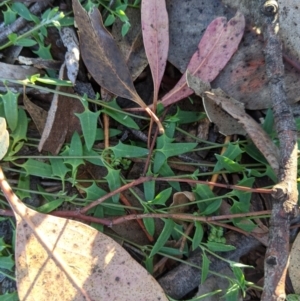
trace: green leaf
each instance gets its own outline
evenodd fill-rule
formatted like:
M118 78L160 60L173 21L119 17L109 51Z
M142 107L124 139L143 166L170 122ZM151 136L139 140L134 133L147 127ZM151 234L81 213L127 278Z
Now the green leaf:
M70 171L69 167L68 169L64 163L64 160L62 159L56 158L58 159L49 158L50 164L51 162L52 171L52 175L58 177L63 181L65 177L65 175Z
M169 238L171 234L175 224L174 221L170 219L166 219L165 221L164 219L165 224L163 229L161 233L153 247L149 256L149 257L153 257L156 253L160 251L160 250L164 245Z
M157 148L155 153L154 162L154 173L157 173L160 169L164 162L165 161L170 157L179 155L190 151L196 147L197 143L172 143L173 141L174 140L168 137L165 134L158 137L157 142Z
M161 176L166 177L175 176L175 175L173 171L167 163L168 162L164 162L161 168L160 167L159 173ZM175 182L171 181L173 182L168 182L169 185L173 187L176 191L181 191L181 190L179 182Z
M104 133L103 129L99 128L96 129L96 134L95 141L100 141L104 140ZM115 129L109 129L109 137L113 137L118 135L122 133L122 131Z
M233 222L235 226L247 232L251 232L252 231L256 228L257 228L257 225L253 222L251 220L244 218L246 219L238 219L241 221L236 221L236 219L233 219Z
M103 218L104 216L104 210L103 206L99 205L94 208L93 207L91 211L93 215L93 216L99 218ZM98 223L93 223L95 222L91 223L91 226L95 228L97 230L101 232L105 231L104 230L104 226Z
M222 203L222 199L218 199L214 201L213 201L208 205L207 205L206 209L202 212L199 213L204 216L205 216L209 215L213 213L219 209Z
M165 205L166 202L169 198L170 197L172 192L172 188L168 188L164 190L159 193L154 199L155 200L153 200L148 203L155 205Z
M231 143L230 142L226 150L223 154L223 156L228 158L229 159L234 160L244 152L240 149L239 145L235 145ZM220 171L223 167L220 162L217 162L214 168L214 172Z
M145 218L144 217L143 222L148 233L152 236L154 235L155 231L155 223L153 218ZM145 210L145 213L149 213L149 212Z
M241 288L245 289L246 286L245 281L245 277L242 270L240 269L242 268L237 267L233 267L235 266L231 267L232 270L235 276L238 281Z
M217 158L218 162L222 168L230 172L238 172L245 171L245 167L242 166L238 163L226 157L226 156L215 154L216 158Z
M81 141L78 133L76 132L75 132L72 137L69 150L68 151L69 156L71 156L82 157L83 153L83 150ZM65 159L65 163L68 164L70 164L72 167L72 176L74 179L77 172L78 167L83 164L84 164L84 161L80 158L71 158L69 159Z
M17 143L21 141L27 141L27 135L28 123L28 119L26 114L23 108L19 108L18 111L18 122L17 126L14 131L11 132L10 137L13 138L12 149L14 149Z
M13 259L13 255L8 255L10 256L0 256L0 267L7 270L12 271L13 266L14 268L15 263Z
M120 170L115 170L111 168L107 168L108 172L108 173L104 178L107 180L110 191L113 191L117 189L121 186L120 175ZM119 201L119 194L120 193L116 194L112 197L113 202L116 203Z
M1 252L8 247L10 247L10 245L6 244L4 241L3 237L0 237L0 252Z
M128 22L125 22L122 26L121 33L123 38L126 34L127 34L131 26L132 25ZM126 18L128 19L127 16ZM124 18L119 18L122 19Z
M20 39L13 44L19 46L29 47L33 46L37 44L37 42L31 39L25 38L21 38L23 39Z
M0 301L19 301L18 295L17 292L12 292L14 293L5 293L4 295L0 295Z
M16 129L18 122L18 99L19 93L13 93L12 91L8 90L8 92L6 94L1 96L4 105L4 109L6 118L9 128L13 131Z
M202 119L206 117L206 114L202 112L198 112L197 110L193 111L185 111L181 110L177 105L177 111L175 115L173 116L178 120L177 122L178 124L182 124L193 123Z
M194 250L199 246L202 241L204 233L203 227L201 222L196 221L194 222L195 226L195 231L192 243L192 250Z
M105 166L101 157L98 153L93 150L87 150L86 146L84 146L83 150L83 154L85 158L83 159L95 165L101 166ZM87 157L91 157L92 158L87 158Z
M80 189L84 191L86 194L85 200L93 201L98 199L107 194L107 192L99 187L97 185L93 180L92 186L91 184L89 187L80 187Z
M115 146L110 148L113 152L115 156L116 160L118 158L134 158L147 156L149 154L149 150L146 148L138 147L138 146L123 144L120 140L119 143Z
M23 3L19 2L14 2L12 5L12 9L16 12L23 18L28 21L33 21L32 16L32 15L28 9Z
M195 193L199 196L200 200L204 200L214 198L215 196L211 189L210 189L208 185L200 184L196 184L196 186L193 191Z
M26 175L32 175L40 177L50 178L52 175L52 168L50 165L34 159L28 159L24 164L20 165L15 163L16 165L21 167L25 169L26 173Z
M130 116L123 113L118 112L109 108L104 108L104 109L100 111L108 115L114 119L118 122L125 126L130 128L139 129L139 127L136 123ZM108 106L115 109L122 111L122 110L118 105L116 102L116 100L115 99L108 103L107 104Z
M12 23L16 20L16 17L17 13L12 10L11 9L8 5L6 5L7 9L6 11L3 11L4 20L4 24L6 25L10 25Z
M201 284L203 284L207 278L209 270L210 261L207 256L205 251L203 251L202 255L202 259L201 276Z
M110 26L114 23L116 19L114 15L113 14L109 14L104 23L105 26Z
M97 124L98 118L100 114L100 111L96 112L91 112L90 110L86 109L84 109L86 110L82 113L75 114L80 120L82 130L85 141L86 146L88 150L91 150L95 141L96 135Z
M17 196L22 200L26 198L31 198L31 195L28 190L30 189L30 176L26 176L22 173L20 173L20 174L17 187L19 188L16 191Z
M236 249L235 247L230 245L226 245L222 243L213 242L209 242L207 243L203 243L203 245L207 246L208 249L214 252L226 252L231 251Z
M155 195L155 181L151 180L153 181L148 181L143 183L144 192L145 198L146 201L150 201L154 199ZM150 169L149 169L146 175L147 176L153 176L153 174Z
M180 251L180 249L177 249L169 247L163 247L160 249L160 253L161 253L172 256L180 256L187 252L184 252Z
M45 214L53 211L62 205L64 201L64 199L57 199L50 202L46 203L43 205L35 209L41 213L45 213Z

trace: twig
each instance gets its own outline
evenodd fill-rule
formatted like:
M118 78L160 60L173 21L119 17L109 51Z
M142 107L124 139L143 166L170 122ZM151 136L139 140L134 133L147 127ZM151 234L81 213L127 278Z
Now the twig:
M289 260L289 232L290 222L297 212L297 204L298 196L296 180L297 176L297 136L296 127L292 112L290 107L287 103L284 82L284 68L282 58L282 46L278 34L279 25L278 20L278 4L276 0L266 1L261 0L261 20L263 27L263 31L265 42L265 51L266 71L269 82L269 88L272 101L272 105L275 124L276 129L280 143L280 164L278 177L279 182L274 188L274 193L272 194L273 204L270 226L269 245L266 253L265 262L265 274L264 289L261 300L266 301L273 301L285 300L285 281Z
M20 31L24 31L24 29L28 29L28 30L32 27L28 24L29 22L21 17L20 17L13 23L0 32L0 43L2 43L7 40L7 36L12 33L15 33ZM29 9L32 14L39 14L53 2L53 0L47 0L43 1L39 1L37 2Z

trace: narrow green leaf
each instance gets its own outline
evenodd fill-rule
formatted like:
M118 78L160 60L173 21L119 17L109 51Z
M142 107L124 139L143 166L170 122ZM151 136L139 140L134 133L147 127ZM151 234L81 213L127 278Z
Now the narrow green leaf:
M93 180L92 186L91 184L89 187L80 187L80 189L84 191L86 194L85 200L93 201L98 199L107 194L107 192L99 187L97 185Z
M109 168L107 168L108 172L108 174L104 177L107 181L111 192L115 190L121 186L120 175L120 170L116 170ZM113 202L116 203L119 201L119 194L115 194L112 198Z
M206 251L203 251L202 255L202 259L201 276L201 284L203 284L207 278L209 270L210 261L207 256L205 252Z
M16 20L16 17L17 13L12 10L11 9L8 5L6 5L7 9L6 11L3 11L4 20L4 24L7 25L11 24L12 23Z
M211 189L210 189L208 185L200 184L196 184L196 186L194 190L192 191L195 193L199 196L200 200L204 200L214 198L215 196Z
M31 39L25 38L23 38L19 40L14 43L14 45L26 47L30 47L36 45L37 43L37 42Z
M126 22L122 25L121 34L123 38L128 32L131 26L131 25L126 19ZM121 18L119 19L124 19L125 18ZM123 20L121 21L125 22ZM127 16L126 18L128 19Z
M15 263L13 259L12 255L8 255L10 256L0 256L0 267L4 269L6 269L10 271L12 271L13 266L14 268Z
M210 250L214 252L226 252L231 251L237 249L234 246L222 244L223 243L211 242L207 242L209 243L204 243L208 248Z
M148 181L143 183L145 199L146 201L150 201L154 199L155 195L155 181ZM153 176L153 174L150 169L149 169L146 175L149 176Z
M134 158L147 156L149 154L149 150L146 148L138 147L138 146L123 144L120 140L119 143L115 146L110 148L113 152L115 156L116 160L118 158Z
M230 172L238 172L245 171L245 167L242 166L238 163L230 159L223 155L221 155L215 154L216 158L217 158L218 162L222 168Z
M86 109L83 113L77 114L75 114L80 120L81 125L86 146L88 150L91 150L95 141L96 135L97 124L98 118L100 114L100 111L96 112L91 112L90 110Z
M222 199L218 199L214 201L213 201L208 205L204 211L200 213L201 215L205 216L209 215L213 213L219 209L222 203Z
M179 256L184 254L186 252L180 251L179 247L178 249L167 247L162 247L159 252L160 253L161 253L172 256Z
M19 301L18 295L17 292L12 292L14 293L5 293L4 295L0 295L0 301Z
M114 119L118 122L130 128L139 129L139 127L136 123L130 116L125 114L126 113L121 113L113 110L109 108L104 108L104 109L100 111L108 115ZM106 104L111 107L119 110L122 111L122 110L118 105L116 102L116 100L115 99L110 102Z
M93 150L87 150L86 146L84 146L83 151L84 158L85 157L91 157L89 158L85 158L83 159L95 165L101 166L105 166L105 163L104 165L103 160L99 154Z
M116 18L115 17L113 14L109 14L104 23L105 26L107 26L105 27L110 26L114 23Z
M26 198L31 198L31 195L28 190L30 189L30 176L27 176L22 173L21 172L19 178L18 182L18 186L17 187L21 190L16 190L16 193L18 197L22 200ZM23 190L27 190L28 191L23 191Z
M20 16L28 21L33 21L31 15L32 15L28 9L23 3L19 2L14 2L12 5L12 9L20 15Z
M21 165L17 164L16 165L21 167L25 169L26 173L26 175L32 175L40 177L50 178L52 175L52 168L50 165L40 161L33 159L28 159L25 163Z
M153 257L156 253L160 251L160 250L164 245L169 238L171 234L174 227L174 221L170 219L166 219L165 221L164 219L165 224L163 229L161 233L153 247L149 256L149 257Z
M173 171L167 163L168 162L164 162L162 166L159 170L159 174L164 177L175 176L174 172ZM168 182L169 185L173 187L176 191L181 191L181 190L179 182L175 182L171 181L173 182Z
M172 188L168 188L162 191L158 194L157 194L155 198L150 202L149 203L156 205L165 205L166 201L168 200L171 195L172 191Z
M148 233L152 236L154 235L155 231L155 223L153 218L145 218L144 217L143 222ZM145 213L149 213L147 212L145 211Z
M69 150L68 149L69 156L73 156L80 157L83 155L83 149L81 141L78 133L76 132L75 132L72 137ZM74 175L75 177L77 170L80 165L84 164L84 161L80 158L72 158L68 159L64 159L65 163L70 164L72 167L72 175L75 179Z
M62 205L64 201L64 199L57 199L50 202L46 203L43 205L35 209L39 212L42 213L49 213L53 211Z
M9 128L13 131L16 129L18 122L18 99L19 93L13 93L12 91L8 90L8 92L1 97L4 105L4 109L6 118Z
M195 231L192 243L192 250L194 250L199 246L202 241L204 233L203 227L201 223L197 221L194 222L195 226Z

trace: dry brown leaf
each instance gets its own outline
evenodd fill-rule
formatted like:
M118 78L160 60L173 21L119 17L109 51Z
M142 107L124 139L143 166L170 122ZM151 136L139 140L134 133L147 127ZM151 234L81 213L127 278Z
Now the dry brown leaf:
M242 126L238 123L239 122L235 119L216 104L208 99L207 95L203 93L210 90L210 84L202 81L202 80L188 72L187 75L187 82L189 87L194 90L197 95L202 96L204 107L209 120L217 125L220 132L225 136L234 134L245 135L246 133ZM243 105L240 102L239 105Z
M70 138L76 130L79 133L81 133L81 128L79 119L74 114L83 112L84 108L80 101L66 96L55 93L52 101L50 109L49 109L45 126L43 130L42 136L38 147L39 151L43 150L51 152L54 155L58 154L63 144L66 140L70 140ZM68 93L74 93L73 87L56 87L61 91ZM66 78L63 76L64 72L64 64L60 71L59 78L61 79Z
M189 207L190 204L188 203L195 201L195 198L194 193L188 191L184 191L182 192L178 192L174 193L173 197L173 201L169 208L169 213L172 214L184 213L188 211ZM182 221L178 220L175 221L181 223L182 223Z
M43 109L32 102L30 100L24 92L23 94L23 103L27 111L32 119L38 130L40 134L41 136L44 129L47 117L47 112Z
M295 293L300 294L300 279L299 275L300 267L300 234L299 232L293 244L290 254L289 277L290 276L293 286Z
M259 124L246 113L242 106L238 105L236 100L228 96L224 97L224 92L219 89L213 89L212 92L205 92L208 98L214 102L218 105L225 111L238 121L243 127L258 149L259 149L275 172L277 175L279 168L279 151L277 147L266 133Z
M98 84L117 96L129 99L141 106L153 119L158 125L160 133L164 132L163 126L157 117L138 95L133 84L132 78L122 55L115 41L111 35L106 29L103 24L101 15L98 9L95 8L88 14L81 5L78 0L72 0L75 20L78 27L81 54L84 62L88 70Z
M148 62L145 51L143 43L141 25L141 16L140 11L134 8L127 7L126 14L130 21L131 27L124 38L121 34L121 29L124 23L119 19L117 18L113 25L112 30L112 34L116 41L124 57L126 63L128 67L133 80L134 80L138 77L148 64Z
M30 209L23 204L12 191L5 179L0 167L0 185L5 196L13 209L17 221L16 238L16 251L15 255L18 292L20 300L49 301L55 300L72 301L124 300L137 301L143 300L148 301L160 300L168 301L162 289L151 275L134 260L130 256L122 247L109 237L86 225L79 222L49 215L42 214Z

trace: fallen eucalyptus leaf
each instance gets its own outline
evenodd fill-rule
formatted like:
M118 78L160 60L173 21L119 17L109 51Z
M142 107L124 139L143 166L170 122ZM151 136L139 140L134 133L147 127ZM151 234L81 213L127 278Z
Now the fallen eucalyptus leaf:
M156 105L159 90L161 82L165 69L167 61L169 45L169 33L168 14L166 8L166 4L164 0L154 0L150 1L146 0L142 0L141 9L141 20L142 24L143 38L145 49L152 75L154 87L154 92L153 103Z
M227 22L226 18L222 17L217 18L210 23L205 32L198 46L198 50L195 52L190 61L187 68L192 74L200 78L204 81L210 82L215 79L220 72L228 62L234 53L236 51L244 32L245 22L244 16L238 11L234 17ZM193 90L187 87L186 74L184 74L174 88L162 98L161 102L165 107L193 94Z
M18 293L20 301L27 300L45 300L50 301L54 300L73 301L120 300L153 301L157 300L168 301L162 289L151 275L143 268L117 243L109 237L82 223L67 219L39 213L25 206L12 191L0 167L0 186L14 213L17 221L15 256Z
M158 125L160 132L163 133L164 131L160 121L157 117L138 95L133 84L132 78L122 55L115 41L111 35L106 29L103 24L100 12L95 8L88 14L81 5L78 0L72 0L75 19L78 29L81 54L84 62L88 70L98 84L117 96L129 99L140 105L153 119Z

